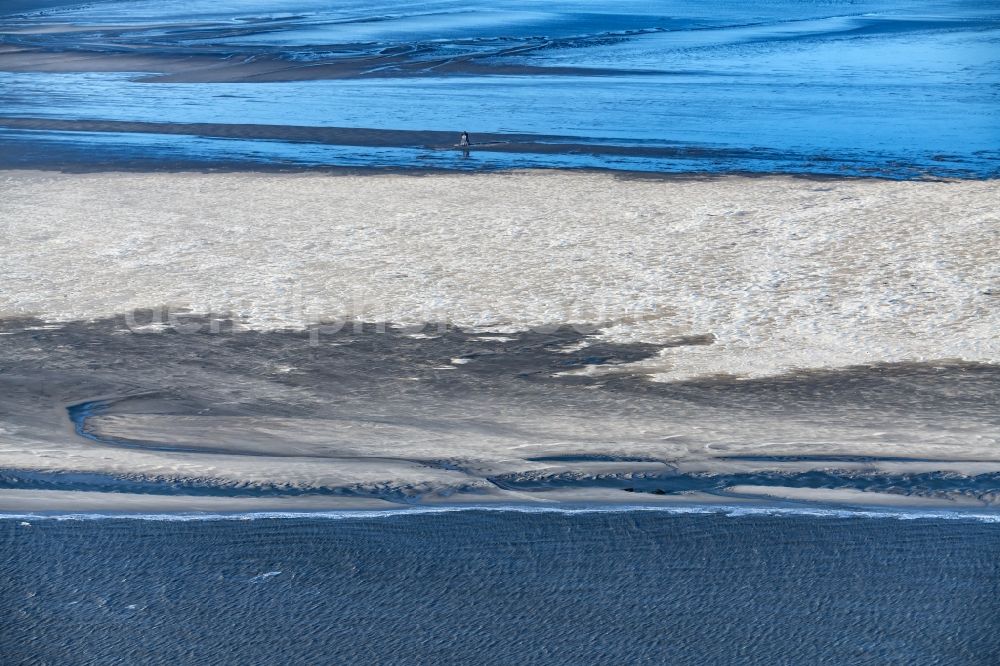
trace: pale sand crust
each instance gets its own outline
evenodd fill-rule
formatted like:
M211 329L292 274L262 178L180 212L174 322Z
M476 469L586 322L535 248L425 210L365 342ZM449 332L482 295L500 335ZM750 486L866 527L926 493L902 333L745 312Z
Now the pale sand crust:
M952 498L948 499L928 498L917 499L903 495L846 489L830 489L800 488L736 485L727 489L735 495L747 498L761 498L771 500L783 500L816 504L845 505L879 507L917 508L947 510L982 509L982 504L967 498Z
M0 514L21 515L35 513L57 513L62 514L85 513L136 514L155 512L182 513L198 513L299 512L343 510L381 511L399 509L400 505L376 499L360 498L341 499L306 497L258 498L172 496L165 495L71 491L0 489Z
M749 502L738 498L721 498L703 494L679 497L639 496L598 489L573 490L569 489L536 493L498 491L473 497L467 496L430 498L417 504L408 505L371 498L316 496L263 498L168 495L71 491L0 489L0 514L53 513L106 513L110 515L139 514L152 512L205 514L272 513L307 513L341 511L389 511L398 512L421 508L510 507L535 508L603 506L682 506L695 504L712 505L737 505Z
M472 175L356 176L266 174L68 174L13 171L0 173L0 231L7 240L1 272L0 316L35 315L46 320L90 319L163 304L204 312L235 312L254 328L303 327L316 320L347 317L394 322L441 321L508 331L567 321L606 324L602 334L613 340L663 343L682 336L712 335L713 345L676 347L640 367L663 381L708 375L767 376L798 368L832 368L871 363L955 359L991 363L1000 361L1000 186L994 181L918 182L808 180L783 177L638 180L597 173L529 172Z

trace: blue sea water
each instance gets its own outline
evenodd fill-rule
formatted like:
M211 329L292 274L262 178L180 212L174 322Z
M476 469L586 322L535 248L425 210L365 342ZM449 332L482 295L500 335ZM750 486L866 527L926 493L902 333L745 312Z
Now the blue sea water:
M988 665L1000 662L1000 529L988 522L831 515L684 513L645 511L577 512L464 511L364 517L176 521L172 520L0 520L3 664L315 664L319 663L440 664L813 664Z
M572 141L574 149L561 152L474 152L471 160L415 139L392 150L274 141L262 148L249 136L244 145L186 135L161 136L149 131L124 138L112 132L92 146L103 155L133 154L140 146L151 158L230 163L463 169L529 167L592 167L641 171L821 173L909 178L930 176L995 177L1000 173L1000 6L981 0L767 0L691 2L533 2L524 0L360 3L353 0L227 3L113 0L0 18L0 43L70 59L72 72L0 67L0 117L191 123L282 125L432 131L533 135L540 144ZM1 129L0 138L15 145L30 139L42 150L71 152L92 139L59 132L25 134ZM194 66L164 79L157 63L195 56L208 59L200 70L232 71L232 81L184 82ZM687 154L640 158L629 151L647 146L681 147ZM621 155L588 154L587 143L620 146ZM272 62L265 74L239 71L245 63ZM39 25L72 24L73 32L41 31ZM119 59L87 66L88 58L111 55Z

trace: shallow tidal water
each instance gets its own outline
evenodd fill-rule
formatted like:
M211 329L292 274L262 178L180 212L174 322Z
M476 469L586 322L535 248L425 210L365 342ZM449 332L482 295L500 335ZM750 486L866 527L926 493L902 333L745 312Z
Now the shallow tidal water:
M31 13L21 2L0 18L0 162L18 166L61 166L80 169L214 166L323 167L482 170L535 167L594 168L656 172L771 172L893 177L995 177L1000 173L997 48L1000 19L996 6L982 0L713 2L527 2L429 1L417 3L290 0L279 2L131 2L63 3ZM316 135L298 140L274 137L267 127L314 127ZM362 135L368 128L403 132L387 145L372 146ZM114 122L93 135L84 124L67 133L53 121ZM462 129L471 132L476 145L469 156L452 149ZM330 127L357 129L357 136L331 140L318 131Z
M191 521L122 520L0 521L4 664L216 663L547 664L935 664L988 665L1000 659L996 619L1000 613L1000 531L995 524L967 521L832 516L681 514L659 511L584 513L472 511L370 518Z

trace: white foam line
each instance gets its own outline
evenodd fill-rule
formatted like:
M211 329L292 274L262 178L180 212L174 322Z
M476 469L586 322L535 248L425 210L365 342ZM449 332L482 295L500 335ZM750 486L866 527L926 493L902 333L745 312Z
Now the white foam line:
M776 516L830 518L873 518L878 519L971 521L1000 525L1000 513L976 513L944 510L930 511L917 509L888 511L875 509L783 507L757 507L730 505L651 506L647 505L592 505L572 507L501 505L466 505L450 507L424 507L394 510L352 510L283 512L199 513L0 513L0 520L34 520L77 521L128 520L174 522L243 521L270 519L304 519L331 520L388 518L432 514L479 512L506 513L551 513L573 515L607 513L652 512L681 515L715 515L729 517Z

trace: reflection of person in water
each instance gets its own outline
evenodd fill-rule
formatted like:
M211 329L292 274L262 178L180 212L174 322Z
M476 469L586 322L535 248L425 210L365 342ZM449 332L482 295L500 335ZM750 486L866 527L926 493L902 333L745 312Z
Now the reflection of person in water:
M467 131L463 131L460 138L459 146L465 148L469 147L470 145L469 135Z

